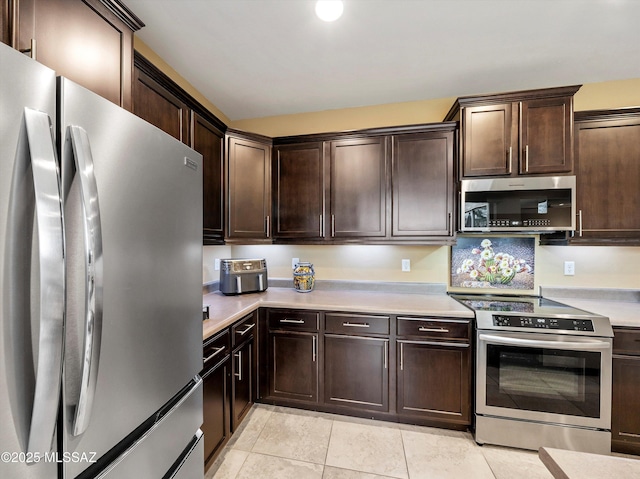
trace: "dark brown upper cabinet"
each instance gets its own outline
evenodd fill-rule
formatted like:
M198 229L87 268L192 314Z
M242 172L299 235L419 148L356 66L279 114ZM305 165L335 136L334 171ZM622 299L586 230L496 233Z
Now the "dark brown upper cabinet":
M464 178L473 177L510 176L537 174L570 174L573 170L573 96L581 86L564 87L458 98L444 120L460 120L461 133L460 138L461 165L460 176Z
M192 111L191 120L191 147L203 155L203 241L204 245L220 244L224 243L224 133L216 126L197 113Z
M387 234L386 223L387 185L387 137L364 138L332 141L330 145L330 202L329 233L330 238L383 237Z
M429 131L418 133L401 134L392 136L392 238L445 236L452 237L454 233L453 223L455 187L454 180L455 123L444 123L440 125L433 125Z
M298 238L309 239L322 239L324 235L325 193L325 162L323 142L311 142L297 144L276 146L273 150L273 234L276 239Z
M248 135L238 131L228 130L227 139L226 167L228 184L227 203L227 240L249 241L271 240L271 139L254 135Z
M118 0L3 0L2 5L2 40L64 76L130 111L132 99L133 34L145 25Z
M640 108L627 109L577 112L575 116L576 162L578 229L571 240L572 244L623 244L640 245Z
M225 124L212 114L203 106L139 53L134 53L133 113L181 141L203 155L203 245L224 244L224 228L225 224L224 199L225 188L224 169L224 141L226 128Z
M140 66L140 59L136 56L136 67L134 71L134 77L133 92L134 98L132 111L136 115L154 125L183 143L188 143L189 136L189 106L174 90L170 88L155 75L151 75Z

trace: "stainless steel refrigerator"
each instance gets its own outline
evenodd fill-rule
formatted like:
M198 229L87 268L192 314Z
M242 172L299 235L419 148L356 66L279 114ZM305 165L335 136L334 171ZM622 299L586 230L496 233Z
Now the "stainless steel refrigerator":
M198 375L202 366L201 285L202 251L202 156L178 141L130 113L70 81L7 46L0 43L0 476L4 479L137 478L195 478L203 476L202 405L202 381Z

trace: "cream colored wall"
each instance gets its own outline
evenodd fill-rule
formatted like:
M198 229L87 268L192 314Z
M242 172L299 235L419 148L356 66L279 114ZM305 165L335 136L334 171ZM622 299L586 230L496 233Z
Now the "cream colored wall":
M230 246L226 245L221 246L203 246L203 284L205 284L219 280L219 270L215 270L215 259L222 259L234 257Z
M231 120L210 101L206 98L197 90L183 77L174 69L141 40L136 36L134 36L134 49L138 52L154 65L212 113L219 119L229 126Z
M233 128L258 133L271 137L361 129L366 128L440 122L448 112L456 97L439 99L334 110L235 121L230 124ZM574 107L576 111L640 106L640 78L634 79L584 84L574 97Z
M335 245L292 246L286 245L254 245L250 246L205 246L205 261L203 267L203 277L209 277L209 281L220 279L213 266L215 258L266 258L270 278L292 278L291 259L295 258L313 263L317 279L328 280L351 280L405 282L448 283L449 265L449 246ZM640 289L640 247L539 246L536 250L535 272L537 284L541 286L584 287L626 289ZM563 276L563 261L575 261L575 276ZM411 259L411 272L401 272L401 259Z

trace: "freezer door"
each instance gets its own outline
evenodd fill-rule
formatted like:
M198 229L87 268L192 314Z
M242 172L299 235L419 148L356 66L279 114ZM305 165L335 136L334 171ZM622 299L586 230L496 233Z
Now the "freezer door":
M56 453L54 437L58 409L63 337L64 277L63 229L59 180L53 137L55 116L55 75L52 71L0 42L0 183L0 454L0 478L42 479L56 478Z
M110 461L106 467L99 463L85 471L78 479L118 479L125 478L148 479L172 478L177 477L180 471L190 471L189 479L203 478L204 472L204 458L202 433L199 429L202 419L202 380L198 377L185 394L169 411L137 440ZM193 466L194 461L198 462L197 468Z
M67 80L59 78L61 156L67 256L67 301L63 382L64 452L93 453L100 457L123 439L185 386L201 369L202 172L200 155L155 127L106 100ZM81 462L64 464L66 475L74 477L91 464Z

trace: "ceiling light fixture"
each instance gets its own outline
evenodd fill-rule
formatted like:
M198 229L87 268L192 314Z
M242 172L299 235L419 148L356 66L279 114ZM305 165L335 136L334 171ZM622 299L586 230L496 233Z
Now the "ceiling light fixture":
M337 20L342 15L344 7L342 0L318 0L315 7L316 15L322 20L327 22L331 22Z

